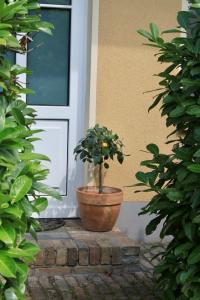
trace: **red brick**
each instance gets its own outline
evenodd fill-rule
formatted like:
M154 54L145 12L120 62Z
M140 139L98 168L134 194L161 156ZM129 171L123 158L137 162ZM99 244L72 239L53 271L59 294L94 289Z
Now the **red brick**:
M90 240L92 241L87 241L87 242L89 249L89 264L92 265L98 265L100 263L100 259L101 255L100 248L97 242Z
M67 265L70 266L75 266L77 264L78 260L78 249L74 241L70 239L68 240L63 240L63 243L66 250L67 248Z
M78 248L78 253L79 259L78 257L78 262L80 266L87 266L89 263L89 248L85 241L79 240L75 240L76 244Z

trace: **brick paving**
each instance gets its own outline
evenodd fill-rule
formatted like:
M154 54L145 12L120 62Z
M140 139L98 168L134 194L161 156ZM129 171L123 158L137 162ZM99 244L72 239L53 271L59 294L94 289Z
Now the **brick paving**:
M155 287L155 280L153 276L153 266L159 262L159 256L152 260L152 258L159 252L163 251L163 245L141 244L140 263L140 268L138 271L126 272L125 271L108 273L97 272L93 273L72 273L52 275L47 270L45 275L44 271L39 277L39 274L30 276L27 283L27 300L97 300L124 300L128 299L133 300L154 300L161 299ZM94 264L98 256L95 252L90 258ZM93 245L93 246L95 250L95 245Z

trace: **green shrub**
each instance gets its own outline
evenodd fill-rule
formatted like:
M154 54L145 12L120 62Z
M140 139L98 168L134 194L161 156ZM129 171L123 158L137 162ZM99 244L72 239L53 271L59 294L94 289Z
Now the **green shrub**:
M105 127L100 127L97 123L94 127L87 130L86 137L81 140L78 144L74 150L75 158L76 159L79 157L82 162L87 162L95 164L93 165L99 167L98 180L99 184L98 185L99 193L103 193L102 178L102 169L103 165L107 170L109 167L109 159L113 160L115 156L116 156L119 163L122 164L124 160L123 145L122 141L119 138L117 134L115 134L110 130Z
M25 239L25 233L29 232L36 238L35 230L38 225L37 221L31 217L34 212L39 213L47 207L47 198L39 195L41 192L59 199L60 197L57 192L42 183L41 180L45 179L48 174L48 170L41 166L41 160L49 160L45 155L34 153L34 148L32 143L36 140L33 136L39 130L33 130L29 127L33 124L36 115L34 109L28 107L21 99L21 94L31 93L31 90L23 88L18 80L18 75L24 73L31 73L27 69L18 65L13 65L9 60L5 58L8 51L23 53L26 51L26 43L29 35L33 32L43 31L51 34L52 25L41 21L38 14L29 14L30 11L38 8L38 3L34 0L20 0L12 1L0 0L0 299L25 299L24 293L25 287L24 283L27 277L28 269L28 264L38 252L39 247ZM20 38L16 39L16 32Z
M155 144L148 145L147 149L154 157L140 164L149 168L149 172L138 172L135 177L141 182L136 186L145 186L145 192L152 191L156 193L149 203L143 209L141 214L151 214L155 216L146 228L146 233L150 234L156 229L158 224L163 221L160 237L172 236L172 240L163 254L161 262L155 269L158 274L158 282L165 299L188 299L195 300L200 299L200 0L190 0L190 11L179 11L177 17L178 25L176 29L168 30L162 33L183 33L169 42L164 40L155 24L150 24L150 32L139 30L140 34L149 40L148 45L159 48L158 61L162 63L167 63L167 68L157 76L161 77L160 85L161 89L150 108L151 109L161 102L161 115L166 118L166 127L175 127L170 136L175 136L167 143L173 143L171 154L162 154Z

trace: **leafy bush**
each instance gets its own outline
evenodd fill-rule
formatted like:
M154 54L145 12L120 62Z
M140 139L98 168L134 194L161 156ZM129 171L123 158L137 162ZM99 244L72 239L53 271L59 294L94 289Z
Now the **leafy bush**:
M107 170L109 167L108 160L111 159L113 160L116 155L119 163L122 164L124 159L124 154L122 150L123 148L123 144L119 138L118 135L113 133L112 130L109 130L105 127L101 127L97 124L92 128L87 130L86 137L82 139L74 150L76 160L79 156L83 162L87 162L92 163L96 166L99 166L99 193L103 193L102 178L102 169L103 165Z
M200 0L190 0L190 11L180 11L177 17L178 25L176 29L168 30L162 33L183 33L169 42L164 40L155 24L150 24L150 32L139 30L140 34L149 40L148 45L159 48L158 58L159 62L168 64L166 69L158 75L161 79L160 83L161 91L156 97L150 108L151 109L161 102L161 115L166 117L166 127L175 126L170 136L176 136L169 143L173 144L172 151L169 155L161 153L155 144L148 145L147 150L152 154L153 158L142 162L141 165L151 169L147 172L139 172L135 175L140 182L137 186L147 187L144 192L152 191L156 193L152 199L143 209L141 214L151 214L156 216L146 227L146 233L150 234L156 229L158 224L163 221L160 237L172 236L172 239L162 256L162 262L154 269L158 275L158 280L164 299L188 299L195 300L200 299L200 21Z
M34 153L34 148L32 143L36 140L33 136L39 130L33 130L29 127L33 124L36 115L34 109L27 107L26 103L22 101L21 94L31 93L31 89L24 89L18 79L19 74L31 72L27 69L18 65L13 65L6 57L8 51L23 53L26 51L26 44L31 33L42 31L49 33L51 32L52 25L41 21L39 15L35 14L33 15L29 14L30 11L38 8L38 3L34 0L20 0L12 1L0 0L0 299L25 299L24 293L25 287L24 283L27 277L28 271L28 264L38 252L39 247L25 239L25 233L29 232L36 238L35 230L38 225L37 221L31 217L34 212L39 213L47 207L47 198L38 194L44 193L60 200L58 193L41 182L48 174L48 170L41 166L41 160L50 160L44 155ZM15 38L17 32L19 39Z

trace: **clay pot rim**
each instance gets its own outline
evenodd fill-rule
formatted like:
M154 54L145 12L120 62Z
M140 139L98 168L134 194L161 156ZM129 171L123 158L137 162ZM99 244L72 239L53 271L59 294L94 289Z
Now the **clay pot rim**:
M98 193L98 186L83 186L81 187L76 188L76 190L79 194L80 193L84 194L88 192L88 194L90 194L94 193L96 195L108 195L119 194L123 194L123 193L122 189L116 187L104 186L103 187L114 191L112 192Z

